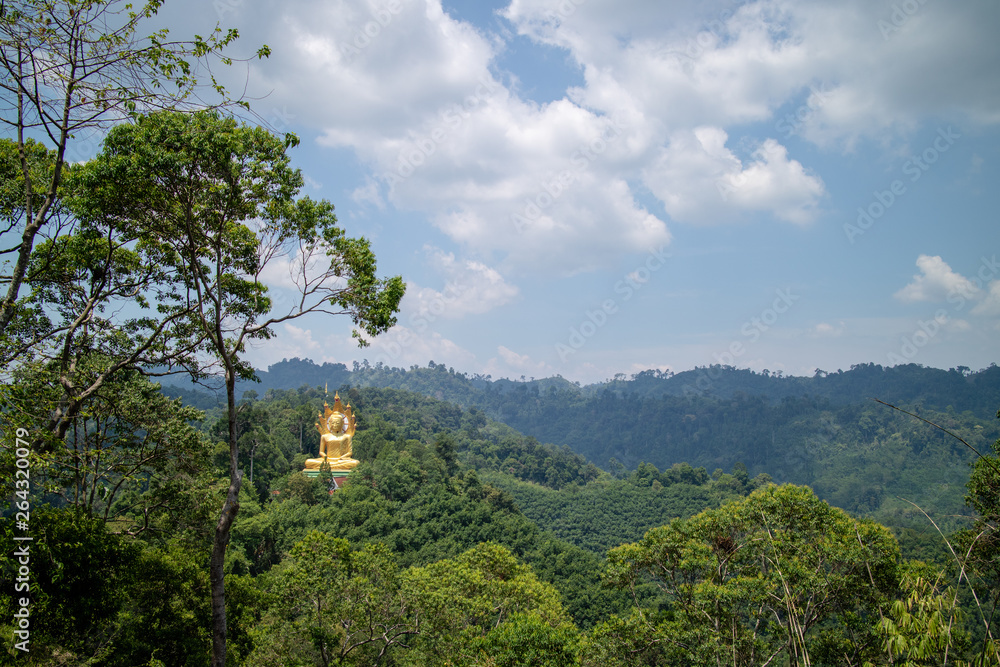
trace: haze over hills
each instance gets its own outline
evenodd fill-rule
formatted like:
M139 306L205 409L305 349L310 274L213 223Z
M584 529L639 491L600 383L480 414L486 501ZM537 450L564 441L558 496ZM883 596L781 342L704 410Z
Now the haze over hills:
M259 373L261 383L242 385L264 397L269 390L328 385L331 394L336 388L373 387L406 390L478 411L544 443L567 447L620 477L647 464L664 471L681 462L719 473L741 463L752 477L764 473L776 481L810 485L831 504L896 525L922 524L925 520L909 502L952 516L964 513L964 485L975 454L954 438L918 420L869 400L876 397L918 414L952 431L984 453L1000 434L995 414L1000 402L1000 368L942 370L913 365L886 368L872 364L857 365L846 371L818 372L812 377L795 377L717 366L674 374L651 371L583 387L559 377L520 382L458 373L439 364L403 369L357 364L351 370L342 364L318 364L292 358ZM201 407L211 407L212 397L168 387L166 393L180 394Z
M591 396L610 390L619 395L632 394L640 396L699 396L730 398L739 393L764 397L769 401L808 396L827 399L834 404L847 404L874 397L890 402L900 402L938 407L961 404L963 410L992 413L1000 404L1000 368L993 364L976 372L965 366L944 370L913 364L885 367L872 363L855 364L848 370L824 371L818 368L812 377L788 376L718 365L698 368L677 373L648 370L627 377L623 374L604 382L582 386L559 376L541 379L494 379L487 375L469 375L430 361L427 367L412 366L408 369L354 362L352 369L341 363L317 364L308 359L293 358L284 360L257 372L260 383L240 382L239 391L253 390L263 394L269 389L296 389L303 385L338 387L342 385L383 387L409 390L467 406L478 404L484 395L514 391L545 392L553 390L574 392L582 396ZM163 385L175 384L170 380L164 380Z

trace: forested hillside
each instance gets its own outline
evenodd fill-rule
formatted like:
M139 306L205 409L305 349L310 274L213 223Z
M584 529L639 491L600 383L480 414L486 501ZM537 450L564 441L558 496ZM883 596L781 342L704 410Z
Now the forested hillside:
M606 476L582 486L572 485L555 489L514 479L502 473L484 473L480 478L510 493L526 516L558 537L602 556L611 548L638 539L650 529L661 525L669 519L691 516L701 511L736 499L769 482L770 478L763 474L752 480L747 477L745 468L739 467L731 474L716 475L714 479L702 468L693 468L686 464L678 464L662 473L649 464L644 464L627 479L617 480Z
M239 404L237 427L249 481L241 490L241 512L227 554L231 649L236 660L258 665L295 648L292 636L307 641L312 624L287 626L287 617L296 613L281 592L294 584L295 567L310 568L303 545L324 545L308 558L321 563L337 550L390 578L470 554L490 542L490 566L471 557L469 577L482 567L517 570L526 587L545 585L523 601L547 599L555 618L585 630L629 609L630 595L601 586L602 551L624 541L638 539L647 528L741 496L748 489L712 480L704 470L682 469L671 497L683 499L669 508L642 503L642 486L616 482L567 448L545 446L483 416L481 412L397 390L365 388L344 392L359 416L355 454L361 462L344 490L332 494L324 477L310 480L302 475L303 461L314 453L319 438L313 422L326 396L320 389L269 392L261 399L249 393ZM79 473L100 465L95 456L102 441L86 439L64 458L68 467L49 470L50 488L66 487L35 515L39 540L36 548L52 565L38 565L40 589L32 615L37 644L80 657L107 650L103 664L136 664L152 651L167 664L199 664L208 617L207 574L200 564L210 538L211 517L203 500L218 496L226 467L225 418L218 407L202 421L200 433L182 422L199 416L185 407L165 426L175 432L158 435L139 477L120 474L135 465L123 448L115 492L91 493L112 479L106 474L89 475L95 484L82 486ZM587 494L611 484L636 514L631 524L622 524L620 510L594 514L589 550L558 538L522 513L515 498L485 478L552 489L580 489ZM137 379L135 400L150 407L139 417L146 428L178 405L156 395L155 386ZM419 664L443 645L426 641L398 664ZM407 590L415 599L432 595L434 579ZM13 572L9 553L4 559L4 573ZM654 595L652 589L639 591L641 600ZM100 605L100 615L86 612Z
M661 469L649 463L603 472L564 446L544 445L473 409L394 389L343 388L359 419L354 453L361 462L340 491L332 492L324 475L309 480L300 470L319 442L314 422L326 395L319 387L245 394L236 411L242 467L248 474L226 561L229 650L235 665L297 664L408 665L445 664L510 664L588 665L707 664L719 650L752 665L759 650L778 656L807 652L817 665L853 665L886 659L885 642L913 642L912 635L879 625L877 614L889 615L894 600L911 599L942 614L948 628L932 631L939 650L992 660L994 645L984 641L981 609L991 598L993 542L973 537L968 548L977 599L939 578L942 549L929 548L926 537L909 541L940 562L936 567L902 560L897 540L886 527L833 509L804 487L772 485L765 473L752 478L742 463L725 472L681 463ZM141 430L165 419L168 430L155 433L157 457L136 475L119 474L115 492L92 493L77 474L93 464L96 441L85 439L53 460L47 476L61 496L36 514L39 587L31 621L38 654L74 664L142 664L154 656L165 664L206 665L209 610L204 556L210 543L212 500L222 494L227 464L225 413L216 407L192 430L197 413L155 395L155 387L136 377L137 401L157 408L133 414ZM735 628L736 635L712 631L764 604L801 605L810 594L830 599L821 615ZM992 518L992 468L979 466L978 512ZM808 567L786 571L759 564L794 559ZM728 560L738 577L711 577ZM801 623L801 635L789 644L787 623ZM9 552L0 564L7 573L15 571ZM664 567L681 573L681 579L663 578ZM965 533L951 536L961 546Z
M862 363L845 372L817 373L811 378L783 377L723 367L696 370L674 375L648 371L600 385L579 387L559 378L521 382L467 376L432 362L427 368L395 369L356 363L352 371L340 364L317 365L298 359L275 364L262 375L257 390L312 379L315 386L342 380L357 386L392 386L478 409L481 413L539 441L567 448L620 477L645 461L664 471L681 462L712 471L744 465L751 476L765 473L776 481L811 485L822 498L849 511L869 515L896 526L926 526L921 508L948 523L964 511L964 485L974 453L956 440L908 416L869 400L876 397L910 410L954 432L982 452L1000 435L995 413L1000 403L1000 368L993 366L974 373L965 368L946 371L913 365L888 368ZM532 472L518 474L528 481L545 481L537 460L525 459ZM189 393L199 406L211 405L210 397ZM505 457L492 456L488 465L495 470Z
M640 537L646 530L674 517L687 516L742 496L771 480L766 474L751 480L740 464L731 474L710 474L704 469L680 463L661 473L647 463L624 479L615 479L567 448L542 444L484 416L477 408L463 409L454 405L401 390L351 387L345 393L359 416L354 452L364 464L357 471L383 497L398 504L413 497L425 476L443 461L450 476L457 475L475 487L484 482L494 489L492 499L523 511L528 518L559 537L601 556L609 548ZM263 397L248 395L240 405L238 428L247 453L244 468L254 471L252 483L261 502L269 498L303 497L309 487L297 473L317 442L314 418L324 398L324 392L316 387L297 390L271 390ZM415 541L433 554L435 543L424 538ZM554 515L562 515L570 524L565 527ZM391 543L409 538L393 537ZM215 432L224 425L216 421ZM465 478L456 471L467 470Z
M963 367L944 370L912 364L890 367L873 364L856 364L847 370L825 371L817 369L812 377L801 377L722 366L703 367L677 373L648 370L626 377L623 373L605 382L582 386L557 376L553 378L511 380L464 374L432 361L425 367L412 366L408 369L354 362L351 368L339 363L316 364L309 360L294 358L271 365L266 371L257 371L260 384L244 382L240 389L295 389L304 384L319 386L328 383L332 387L341 385L387 387L408 390L466 406L496 403L495 410L506 404L501 397L516 390L523 390L533 395L564 390L585 397L593 397L608 390L620 395L650 397L695 395L730 399L739 394L762 397L771 403L789 397L810 397L827 400L833 405L854 404L868 397L877 397L885 401L945 409L950 405L959 411L969 410L978 414L995 411L1000 402L1000 368L995 365L976 371Z

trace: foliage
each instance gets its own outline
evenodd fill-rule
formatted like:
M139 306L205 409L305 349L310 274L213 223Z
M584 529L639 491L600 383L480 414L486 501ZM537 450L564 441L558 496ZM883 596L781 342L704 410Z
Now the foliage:
M179 358L192 363L190 340L177 324L183 309L147 309L140 318L123 315L122 303L142 303L145 295L172 279L158 262L133 247L142 239L126 228L81 224L66 200L80 191L69 165L90 157L89 141L105 129L139 112L178 107L190 109L206 106L198 79L210 61L233 62L222 53L238 36L236 31L216 31L187 41L172 40L165 28L143 36L163 1L151 0L137 7L122 1L73 0L67 1L25 0L0 5L0 120L15 138L0 142L0 228L0 253L4 267L0 305L0 362L22 361L38 355L56 362L62 395L46 428L61 439L90 395L122 368L170 363ZM74 372L79 358L95 350L111 360L103 372L83 383ZM208 70L209 88L221 107L235 104ZM47 444L43 436L36 434L35 447ZM269 52L265 45L256 55L264 58Z
M104 220L80 219L86 191L80 188L86 169L78 166L66 171L55 209L62 217L32 239L22 282L32 289L9 310L12 319L0 335L0 359L10 362L13 370L29 367L49 373L51 389L45 406L30 403L22 408L46 415L35 435L35 447L46 448L65 435L86 405L118 374L150 365L185 363L197 366L193 351L199 339L182 320L194 310L190 302L180 303L170 289L178 276L143 242L143 231L134 226L107 224ZM57 156L33 144L31 154L52 170ZM17 150L11 141L0 141L0 160L9 161ZM159 299L155 306L148 301L151 293ZM46 433L54 434L54 440L45 438Z
M248 664L272 664L283 659L287 644L299 644L301 657L322 665L339 664L376 664L382 662L391 647L407 644L408 637L420 631L419 621L414 615L409 597L402 592L395 561L383 545L370 544L360 551L352 552L346 541L317 531L312 531L293 548L286 563L270 579L278 601L265 615L263 623L251 632L254 650L248 657Z
M661 473L653 465L644 463L626 480L616 480L605 477L582 486L569 486L556 490L514 480L504 474L484 473L482 479L512 495L525 516L550 530L558 537L600 555L615 546L640 539L646 531L676 517L686 518L703 510L740 497L764 482L764 478L742 484L729 473L714 481L703 469L695 469L686 464L679 464Z
M975 522L971 530L960 535L960 543L968 552L975 571L984 577L988 590L997 591L1000 587L1000 439L993 446L993 454L982 457L975 461L968 485L967 503L976 512Z
M78 509L38 508L31 513L33 540L30 544L30 589L13 597L28 596L31 601L31 657L35 664L97 664L118 667L146 663L152 655L173 665L205 665L209 643L207 574L190 548L175 540L154 547L107 532L104 521ZM6 618L12 617L13 574L16 570L11 525L5 522L3 541L8 546L0 560L4 595L0 597Z
M813 377L797 377L723 366L704 367L678 373L649 370L584 387L560 377L516 381L462 373L431 361L427 367L393 368L382 363L356 362L350 370L345 364L325 363L321 366L295 357L275 364L259 374L265 389L294 389L304 383L379 387L401 389L445 400L467 408L475 405L494 418L508 423L525 421L538 426L539 402L549 403L551 396L562 397L566 407L578 408L592 406L607 396L631 399L633 405L668 397L687 399L687 403L694 406L698 397L723 402L756 396L772 407L783 404L785 398L809 399L834 410L867 401L866 397L875 396L898 405L905 404L947 411L950 404L956 413L991 414L1000 403L1000 368L994 364L975 372L963 367L943 370L912 364L886 368L876 364L856 364L845 370L826 372L819 369ZM553 440L517 426L523 431L545 440ZM562 414L549 415L563 420Z
M959 618L963 590L930 566L898 563L898 548L886 529L871 521L851 519L803 488L767 486L765 477L751 478L743 466L712 474L682 463L662 471L644 463L620 480L605 474L593 481L552 488L520 481L505 473L469 468L469 443L494 427L478 413L395 390L343 388L359 416L356 451L362 461L344 489L331 494L321 480L302 477L299 468L318 440L312 424L324 397L323 389L246 394L237 409L237 437L255 452L243 450L243 466L255 465L255 484L240 487L241 521L235 525L226 560L229 659L235 664L669 665L790 663L822 665L929 664L989 662L993 645ZM115 640L71 647L46 638L47 645L81 663L99 653L101 664L204 664L209 642L208 574L203 555L213 520L202 510L220 496L218 481L194 477L194 490L174 498L180 530L173 530L171 515L157 515L136 541L108 610L86 636ZM611 549L604 579L619 588L600 588L600 552L625 540L639 542ZM593 548L589 553L538 528L540 523ZM201 426L216 439L226 437L226 419ZM228 461L224 446L212 476L225 475ZM989 476L976 499L989 511ZM969 563L981 594L984 575Z
M520 565L508 549L485 542L451 559L400 571L386 547L375 542L353 552L346 541L314 530L293 547L288 559L280 566L259 578L260 592L246 596L259 602L253 611L247 610L254 625L247 634L250 651L244 664L345 665L391 664L396 665L481 665L576 664L577 632L565 615L553 586L540 582L528 566Z
M164 397L159 387L134 370L118 372L96 391L75 419L64 440L55 440L49 451L40 453L35 475L37 484L45 484L69 505L114 525L114 531L135 534L155 528L152 523L157 513L182 511L187 503L177 491L176 484L199 477L208 460L209 442L191 423L201 418L201 413ZM42 430L46 416L44 408L57 400L58 393L52 373L35 366L23 365L15 370L9 399L36 421L31 430ZM81 377L89 370L79 369Z
M18 569L18 559L13 552L23 544L14 542L13 522L4 521L4 552L2 556L2 590L10 605L5 611L5 619L12 618L14 597L31 598L31 649L68 651L72 654L81 653L86 656L104 653L112 639L109 625L124 602L124 592L138 557L138 549L121 538L106 533L103 522L77 510L57 510L41 507L31 512L32 541L29 545L29 590L15 593L14 576Z
M1000 403L1000 368L942 370L911 365L889 368L863 363L840 372L818 372L813 378L787 377L719 366L674 374L650 371L582 388L559 378L516 382L462 374L441 364L405 369L361 363L350 369L341 364L318 365L292 358L259 373L262 390L321 384L328 378L360 389L367 386L403 389L451 401L472 414L497 421L543 443L548 452L512 448L489 420L467 446L459 441L459 458L479 469L490 469L553 488L585 483L598 476L572 470L577 455L584 471L589 460L612 472L612 459L625 465L624 476L644 462L663 471L682 461L696 468L732 470L737 463L744 463L751 478L764 473L779 482L811 485L822 499L849 511L872 517L900 531L907 553L929 560L943 556L934 532L909 501L943 519L945 529L956 529L962 522L949 518L963 514L962 492L973 456L961 443L864 398L877 395L939 422L983 451L1000 435L997 423L990 418ZM592 414L601 413L609 429L593 429ZM563 459L556 455L566 447L572 448Z
M177 276L168 298L193 305L186 320L198 342L197 348L217 360L225 379L228 406L229 490L219 516L212 548L213 664L224 666L226 632L223 567L231 528L239 509L238 497L243 478L236 429L235 378L252 379L253 371L242 356L248 342L272 338L271 325L310 313L347 314L366 335L373 336L392 326L404 288L401 278L377 279L374 256L366 239L349 239L337 225L331 203L295 197L303 183L302 175L289 167L288 140L283 141L259 128L243 127L210 111L188 114L162 112L137 118L135 124L115 126L107 136L101 153L86 166L79 206L83 217L108 221L113 226L134 226L146 231L145 243ZM286 256L297 268L296 283L301 299L271 315L273 303L260 277L270 263ZM314 272L313 262L325 255L327 266ZM164 294L159 294L158 308L163 308Z
M916 563L908 563L902 572L900 584L904 596L894 601L879 622L879 630L883 640L883 648L891 664L899 664L904 667L946 664L961 633L958 620L957 593L942 583L942 573ZM874 667L869 661L864 667Z
M126 591L127 599L114 622L113 649L102 664L124 667L160 660L167 665L203 666L208 664L208 655L211 643L210 603L208 574L203 565L204 545L190 545L179 539L172 539L165 543L146 545L132 572L132 578Z
M495 628L473 645L480 655L474 664L495 667L565 667L579 664L577 644L580 639L573 626L566 623L553 627L536 613L519 613L514 615L505 623Z
M318 480L301 476L301 463L283 478L274 474L272 487L265 497L278 501L267 503L259 514L244 517L234 528L233 545L248 555L250 572L257 575L278 564L295 543L303 539L311 527L348 540L353 545L380 541L391 548L403 566L425 565L439 559L453 557L479 543L492 540L501 543L530 564L542 579L556 585L576 623L586 627L626 604L622 594L600 589L600 558L546 534L519 512L512 497L494 486L482 483L477 473L464 467L460 453L453 476L449 474L448 447L438 447L437 436L447 433L461 453L469 439L469 430L452 431L445 426L468 424L470 416L443 403L392 390L346 389L340 395L348 397L359 419L354 452L361 461L347 487L331 496ZM315 417L323 399L323 390L304 388L296 392L269 392L246 409L268 432L271 446L289 461L296 456L304 436L307 450L316 446ZM258 475L273 476L264 460L257 460ZM302 429L300 419L304 414L306 427ZM402 439L402 435L422 437Z
M689 650L736 665L767 664L781 655L794 664L808 664L812 630L826 621L879 606L895 589L898 547L886 528L869 521L858 521L820 501L808 488L772 485L759 489L746 498L648 532L639 543L621 546L609 552L606 579L612 585L633 590L648 576L665 593L673 618L663 628L670 631L662 639L671 639Z
M967 607L974 605L973 613L983 624L972 623L976 648L971 662L957 661L958 664L984 665L996 663L1000 658L1000 644L994 636L994 617L997 603L996 546L998 482L1000 482L1000 457L985 455L976 447L956 432L924 417L885 403L889 407L913 417L950 437L974 453L973 472L967 485L966 503L976 511L972 529L959 531L949 540L932 517L924 512L928 521L940 533L958 571L956 584L966 596ZM933 587L926 593L927 584L919 579L913 586L918 592L893 607L894 616L900 623L882 623L887 636L885 646L891 656L909 655L919 659L936 658L943 650L945 665L952 642L952 626L957 615L954 611L955 597L943 599ZM947 624L947 632L943 632L943 614L950 608L952 612ZM1000 453L1000 440L993 445L994 452ZM919 635L915 638L907 637L907 631ZM992 608L988 612L990 596L993 600ZM960 629L954 634L965 638Z
M412 568L404 574L405 587L414 600L422 623L421 634L406 658L407 664L482 665L480 654L495 646L506 636L518 637L518 641L509 645L495 664L533 664L524 662L529 653L551 662L572 654L573 640L572 626L560 603L558 594L552 586L539 581L529 567L519 564L510 551L494 543L482 543L455 558L438 561L424 567ZM517 636L524 632L530 632L540 645Z
M357 401L367 412L376 411L366 418L367 431L358 441L359 455L365 455L368 450L375 454L384 443L398 438L424 440L441 436L452 439L457 460L477 469L501 471L523 480L554 488L561 488L569 484L585 483L598 477L599 469L567 446L557 447L542 444L533 438L523 436L510 427L486 417L481 410L474 408L464 410L456 405L402 390L361 388L353 390Z
M263 319L273 305L259 276L269 262L287 255L298 267L297 284L306 303L280 310L282 320L307 312L347 313L367 335L375 335L390 326L403 288L399 278L382 281L375 277L375 260L365 239L349 239L337 225L331 203L295 197L303 182L300 172L289 168L288 143L259 128L245 127L211 112L193 114L162 113L138 118L134 124L116 126L105 139L103 152L89 165L83 179L88 195L81 204L89 216L136 224L156 236L147 242L179 270L188 297L202 299L199 318L234 318L243 325L235 324L233 341L213 340L213 344L238 352L248 340L271 337L269 326L276 320ZM325 254L328 266L316 275L305 268ZM241 365L238 376L249 379L253 372Z
M541 578L557 587L571 613L580 624L589 625L624 604L623 597L601 589L599 580L600 562L597 557L558 540L542 531L517 511L510 499L494 489L474 482L474 477L468 475L452 481L432 481L421 476L418 490L411 497L401 498L396 490L381 485L378 490L354 480L344 489L310 507L294 498L268 504L260 514L247 517L234 528L233 547L241 549L251 558L251 573L262 573L281 562L284 555L313 528L346 540L354 547L379 542L389 547L402 566L425 565L441 559L453 557L481 542L496 541L531 564ZM383 488L394 500L380 492Z
M974 665L995 663L1000 660L1000 640L996 635L996 610L1000 600L1000 439L993 444L993 453L976 458L967 487L966 503L975 511L973 527L953 535L955 546L960 550L955 559L960 567L959 585L964 577L971 599L975 606L974 618L970 619L971 629L976 644Z
M664 667L678 664L695 665L704 664L706 656L701 656L682 641L676 625L662 619L658 619L652 614L635 609L626 619L616 615L597 626L583 638L581 652L583 665L587 667Z

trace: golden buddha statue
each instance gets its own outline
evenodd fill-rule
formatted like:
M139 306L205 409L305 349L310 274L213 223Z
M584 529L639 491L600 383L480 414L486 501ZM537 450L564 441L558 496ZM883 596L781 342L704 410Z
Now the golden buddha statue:
M339 394L335 394L335 402L332 409L328 404L324 403L325 412L319 414L316 426L321 435L319 457L305 460L305 470L318 470L324 462L328 464L331 471L349 471L358 465L359 461L352 458L352 441L355 430L355 422L350 405L344 407L339 398Z

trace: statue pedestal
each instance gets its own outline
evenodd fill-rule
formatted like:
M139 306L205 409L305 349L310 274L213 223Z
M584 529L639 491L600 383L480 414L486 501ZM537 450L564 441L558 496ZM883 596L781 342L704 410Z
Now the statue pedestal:
M336 488L338 489L342 488L350 471L331 471L332 480ZM313 479L319 477L321 471L313 469L307 469L302 471L307 478Z

